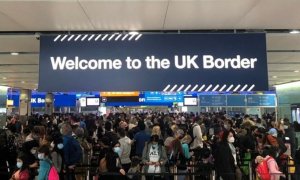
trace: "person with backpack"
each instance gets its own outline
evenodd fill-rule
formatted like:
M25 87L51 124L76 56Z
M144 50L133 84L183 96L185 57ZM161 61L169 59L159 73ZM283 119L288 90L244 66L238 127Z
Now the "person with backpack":
M192 121L194 121L190 129L189 133L192 139L190 146L190 149L195 152L196 151L202 148L203 148L203 143L202 132L201 128L199 124L201 121L201 119L199 118L197 118Z
M67 180L75 180L75 175L74 171L77 163L78 164L81 161L82 157L82 149L78 141L73 137L72 136L72 129L70 124L66 123L62 125L61 129L61 133L63 136L63 147L65 167L66 175Z
M285 179L285 175L280 171L277 163L275 159L279 156L278 150L279 149L275 147L271 147L264 152L267 154L265 158L264 159L266 165L267 163L267 167L268 171L266 170L263 171L265 172L269 172L270 176L270 180L280 180L280 177L284 177ZM265 174L259 174L261 177ZM264 169L266 169L265 166ZM261 179L264 180L266 179ZM267 178L266 180L268 180Z
M40 147L38 151L39 166L38 173L38 180L58 180L59 178L58 172L57 171L55 167L50 159L50 150L48 146L46 145L44 145Z
M50 144L50 148L52 161L59 174L61 180L62 178L63 180L63 140L60 134L58 133L54 133L52 134L53 140L54 141Z

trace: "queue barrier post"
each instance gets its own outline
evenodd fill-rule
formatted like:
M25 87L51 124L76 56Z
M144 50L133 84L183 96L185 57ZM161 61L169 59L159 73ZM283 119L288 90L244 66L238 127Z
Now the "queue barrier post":
M178 178L178 176L174 174L177 174L177 167L178 166L174 165L173 176L174 180L177 180Z
M250 161L248 165L249 167L249 180L252 180L253 179L252 166Z
M194 176L195 168L195 156L192 157L192 163L191 161L192 166L191 171L193 173L192 178L192 180L195 180L195 174Z
M216 174L215 170L212 170L212 178L210 179L215 180L216 178Z

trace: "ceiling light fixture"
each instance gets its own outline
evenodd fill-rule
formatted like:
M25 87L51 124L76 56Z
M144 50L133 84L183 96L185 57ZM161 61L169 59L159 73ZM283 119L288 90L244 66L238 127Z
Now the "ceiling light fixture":
M127 33L131 35L135 35L140 34L138 32L134 31Z
M298 70L293 71L296 73L297 73L300 71Z
M5 80L8 78L4 77L1 79Z
M11 55L15 56L20 54L17 52L11 52Z
M273 78L277 78L277 76L273 76Z
M299 34L300 32L299 30L293 30L288 33L292 34Z
M21 81L22 84L26 83L24 82L26 81Z

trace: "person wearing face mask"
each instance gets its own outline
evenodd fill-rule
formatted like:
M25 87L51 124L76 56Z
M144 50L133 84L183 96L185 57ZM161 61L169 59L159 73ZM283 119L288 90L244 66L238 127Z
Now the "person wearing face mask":
M125 175L126 172L125 171L122 167L121 162L119 157L122 152L119 146L121 145L119 144L117 140L116 142L112 142L107 151L103 159L101 159L99 167L100 167L101 170L99 171L105 173L105 172L114 173L118 173L121 175ZM125 178L125 176L111 175L101 174L99 178L100 179L118 180L122 179L121 180ZM104 169L105 169L105 171L101 171ZM106 162L103 164L101 163ZM106 167L103 167L104 166Z
M147 173L164 173L165 171L165 164L167 161L167 156L165 148L162 144L159 143L159 136L157 135L152 135L151 137L151 141L147 144L146 144L144 149L143 150L142 163L143 161L144 167L144 172ZM156 180L160 180L162 179L161 175L153 175L151 176L146 176L146 180L150 180L154 179Z
M270 179L273 180L280 180L280 176L281 177L285 178L285 175L280 171L277 163L275 159L279 156L278 149L279 148L273 147L269 147L271 148L266 148L264 152L266 155L265 159L267 160L268 169L271 177Z
M62 159L63 153L63 142L62 137L58 134L53 134L53 139L54 139L50 145L51 156L53 164L57 170L60 176L60 179L63 179L63 170L62 172L63 164L63 157Z
M17 165L16 163L17 169L16 171L15 171L10 179L11 180L29 180L30 178L29 169L29 165L26 160L26 156L25 158L24 154L20 154L17 159Z
M241 172L238 167L237 154L238 156L236 149L233 144L235 140L232 132L230 131L224 131L222 138L222 140L218 145L216 149L215 157L215 166L217 174L222 177L223 180L237 180L241 179Z
M51 162L49 155L50 157L50 150L48 146L44 145L39 148L38 153L39 164L40 164L38 171L38 180L46 180L48 176L48 171L49 173L52 164L52 160Z
M38 141L34 140L32 140L24 143L21 150L25 157L26 161L29 165L30 178L28 179L33 180L34 178L37 174L38 163L37 154L37 149L39 146L39 145Z
M284 121L284 127L283 125L285 133L283 136L283 138L284 142L290 144L290 154L288 155L292 155L290 156L295 157L296 149L296 138L295 131L294 127L290 125L289 119L285 118Z

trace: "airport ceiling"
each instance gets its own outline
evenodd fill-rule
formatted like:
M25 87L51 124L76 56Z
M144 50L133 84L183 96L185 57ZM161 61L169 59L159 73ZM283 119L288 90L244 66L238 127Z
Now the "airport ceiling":
M238 30L267 32L267 57L268 63L269 85L280 84L300 80L300 34L290 34L287 30L300 29L300 15L299 11L300 5L300 0L185 0L96 0L92 1L84 0L78 0L34 1L22 0L24 1L0 1L0 85L21 88L36 89L38 81L39 47L38 35L43 33L91 31L93 32L100 31L148 31L193 30L210 30L220 32L217 30ZM12 52L20 52L20 55L11 55Z

